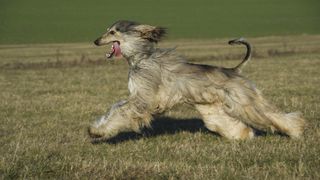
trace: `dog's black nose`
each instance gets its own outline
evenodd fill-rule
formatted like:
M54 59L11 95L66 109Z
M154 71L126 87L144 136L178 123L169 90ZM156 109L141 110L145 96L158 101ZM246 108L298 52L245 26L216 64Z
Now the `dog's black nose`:
M99 38L95 40L94 43L94 44L98 46L100 42L100 38Z

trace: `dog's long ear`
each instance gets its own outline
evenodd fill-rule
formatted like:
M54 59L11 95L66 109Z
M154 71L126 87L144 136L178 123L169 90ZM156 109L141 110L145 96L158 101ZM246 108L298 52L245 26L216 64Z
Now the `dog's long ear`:
M149 41L157 43L158 42L165 36L166 32L166 28L161 27L157 27L148 25L139 25L134 28L141 33L141 37L144 39L148 39Z

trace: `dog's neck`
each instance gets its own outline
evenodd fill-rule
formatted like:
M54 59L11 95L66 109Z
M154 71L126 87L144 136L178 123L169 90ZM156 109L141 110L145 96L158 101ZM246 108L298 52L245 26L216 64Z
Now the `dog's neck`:
M141 61L149 58L151 56L148 54L142 53L138 53L134 55L129 57L124 56L126 59L128 63L131 68L137 67Z
M134 67L138 65L141 61L141 60L149 58L156 50L155 45L156 44L145 40L136 40L138 39L130 41L123 43L121 49L123 57L127 60L129 65L132 67Z

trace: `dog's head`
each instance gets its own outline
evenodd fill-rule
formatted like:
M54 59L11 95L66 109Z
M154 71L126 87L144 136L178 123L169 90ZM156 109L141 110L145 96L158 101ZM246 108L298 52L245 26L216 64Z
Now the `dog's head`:
M129 57L133 56L138 53L150 53L153 49L155 43L159 42L166 32L165 28L153 26L149 25L141 24L131 21L121 20L123 21L118 21L108 28L106 33L93 42L99 46L103 45L112 44L112 48L111 52L106 54L107 57L110 58L114 56L119 56L124 55L125 57Z

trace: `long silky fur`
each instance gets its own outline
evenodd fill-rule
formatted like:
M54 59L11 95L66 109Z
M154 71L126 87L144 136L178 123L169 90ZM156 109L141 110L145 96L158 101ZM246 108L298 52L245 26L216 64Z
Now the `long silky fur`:
M129 31L121 33L121 47L122 53L128 62L129 66L128 87L130 94L127 100L115 104L105 116L89 128L89 134L93 137L98 137L103 140L111 138L121 132L128 131L132 131L139 132L139 129L144 126L149 126L153 116L164 112L176 105L184 103L191 104L202 114L204 122L208 129L217 132L223 136L230 139L246 139L254 137L255 129L274 132L280 132L294 138L301 137L305 124L305 120L301 117L300 113L284 113L280 111L263 98L262 94L251 81L246 78L237 70L220 67L190 63L176 53L174 49L158 49L154 40L151 40L145 37L147 31L152 34L153 26L145 25L140 25L136 23L122 23L126 25L131 24L132 27L121 28ZM160 35L165 33L154 31L156 33L157 43L161 39ZM112 26L120 26L117 23ZM141 31L145 33L135 33Z

